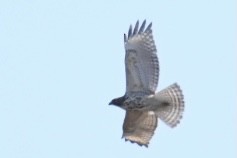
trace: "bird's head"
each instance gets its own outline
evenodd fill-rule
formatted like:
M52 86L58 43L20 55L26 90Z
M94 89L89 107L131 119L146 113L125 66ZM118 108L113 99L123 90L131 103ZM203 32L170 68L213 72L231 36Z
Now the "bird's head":
M123 104L125 100L125 98L123 95L122 97L116 98L112 100L109 104L109 105L113 105L121 107Z

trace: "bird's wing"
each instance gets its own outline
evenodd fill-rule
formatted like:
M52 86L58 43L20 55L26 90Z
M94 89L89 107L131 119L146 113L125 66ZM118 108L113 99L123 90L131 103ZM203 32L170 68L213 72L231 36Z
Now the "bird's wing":
M158 121L156 116L154 112L150 111L138 111L132 110L134 111L126 111L126 114L123 125L123 134L122 138L125 138L126 141L129 141L133 143L136 143L141 146L143 145L147 147L148 147L149 142L152 137L157 126Z
M146 21L143 22L140 28L139 27L139 22L138 20L133 31L132 26L130 26L127 37L125 33L124 35L125 50L126 52L125 58L126 80L126 92L129 96L130 93L137 92L141 92L154 93L157 87L159 74L159 65L157 56L156 52L157 52L154 40L153 39L152 31L151 26L152 28L152 23L149 24L145 30L145 27Z

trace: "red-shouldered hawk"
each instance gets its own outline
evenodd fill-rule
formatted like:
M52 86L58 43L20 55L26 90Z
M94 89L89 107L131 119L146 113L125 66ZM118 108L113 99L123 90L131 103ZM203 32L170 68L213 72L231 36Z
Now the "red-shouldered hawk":
M156 52L157 52L155 44L152 33L152 22L145 29L146 21L144 21L139 29L139 22L138 20L133 31L132 25L131 25L128 32L128 36L124 35L124 41L126 53L125 57L126 79L126 92L124 96L114 99L108 104L115 105L127 111L124 121L123 128L123 135L122 137L131 142L136 143L141 146L143 145L148 147L149 142L153 135L158 123L158 118L165 122L169 127L175 127L179 123L183 113L184 109L184 98L181 90L179 86L175 83L157 93L155 92L158 84L159 72L159 64Z

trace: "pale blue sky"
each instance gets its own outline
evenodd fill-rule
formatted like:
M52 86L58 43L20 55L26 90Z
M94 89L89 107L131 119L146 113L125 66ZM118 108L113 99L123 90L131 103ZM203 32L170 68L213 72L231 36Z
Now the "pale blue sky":
M237 31L237 21L236 2L232 0L177 0L127 1L121 2L113 0L93 1L67 0L37 0L33 1L15 0L0 0L0 158L40 158L119 157L130 157L141 158L145 157L170 158L178 157L189 158L211 157L220 158L237 158L236 98L237 92L236 54ZM129 25L135 23L137 19L146 19L153 22L153 31L161 67L158 91L175 82L179 83L184 93L185 99L185 113L180 125L176 128L172 129L160 122L148 149L121 140L124 111L108 104L112 98L123 95L125 90L124 54L123 33L127 32Z

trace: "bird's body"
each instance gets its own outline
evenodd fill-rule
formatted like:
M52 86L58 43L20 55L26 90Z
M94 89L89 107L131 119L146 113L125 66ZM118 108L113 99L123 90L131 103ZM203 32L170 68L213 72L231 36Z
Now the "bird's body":
M134 30L130 27L128 32L128 36L124 35L124 41L126 53L125 58L126 82L126 92L124 96L117 98L113 99L110 103L119 107L125 110L126 114L123 126L123 138L133 143L140 145L148 146L149 142L153 135L158 123L158 118L162 120L171 127L175 127L179 122L182 117L182 114L184 110L184 106L183 95L181 90L179 86L175 83L166 88L159 92L155 92L158 84L159 72L159 64L156 52L157 52L151 29L152 25L151 22L145 30L146 21L144 21L139 29L139 22L136 23Z

